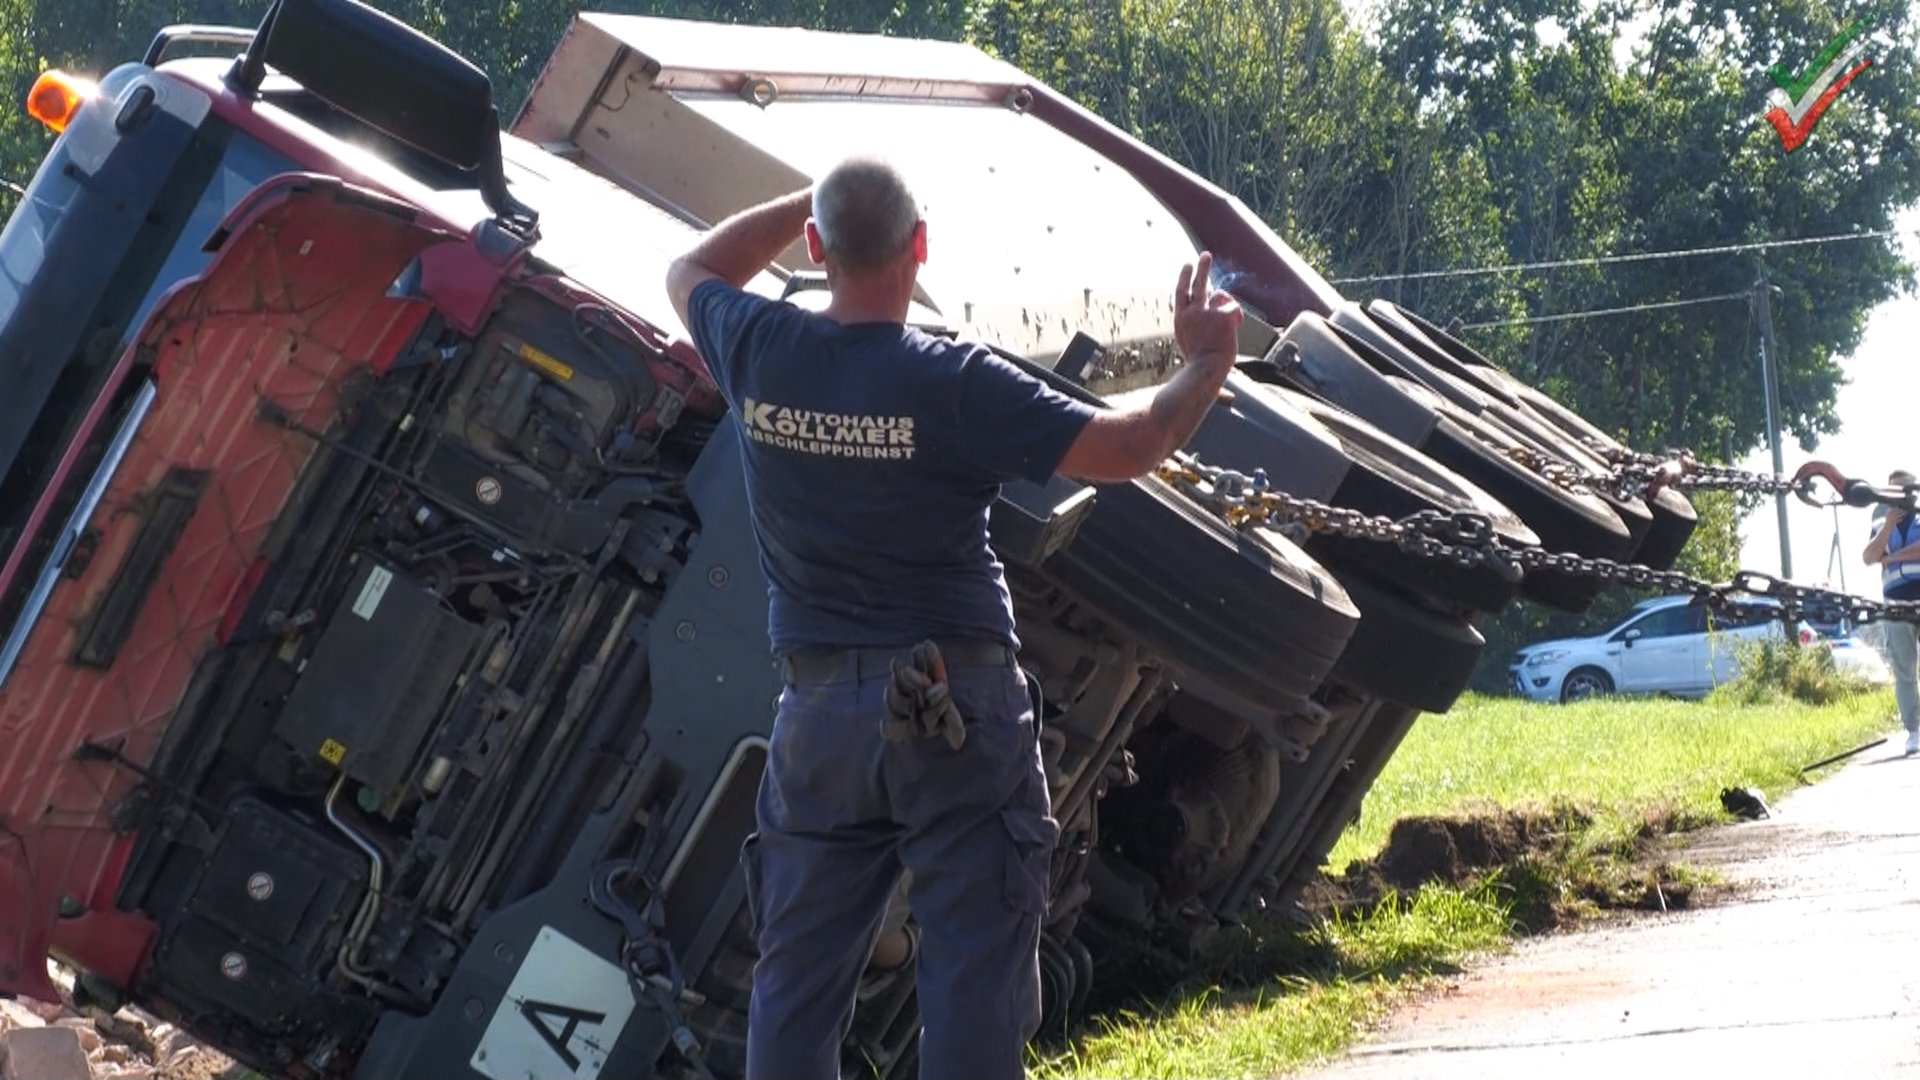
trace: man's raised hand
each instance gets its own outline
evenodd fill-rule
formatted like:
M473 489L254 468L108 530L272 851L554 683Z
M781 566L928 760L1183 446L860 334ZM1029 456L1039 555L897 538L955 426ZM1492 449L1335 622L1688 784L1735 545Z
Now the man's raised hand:
M1191 362L1207 359L1230 364L1238 354L1238 328L1242 318L1241 308L1231 295L1211 286L1212 254L1203 251L1195 265L1182 266L1173 300L1175 340L1182 357Z

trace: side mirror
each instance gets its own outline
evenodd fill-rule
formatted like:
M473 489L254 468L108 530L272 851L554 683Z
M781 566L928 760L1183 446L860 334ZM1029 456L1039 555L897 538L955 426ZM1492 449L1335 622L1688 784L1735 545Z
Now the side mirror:
M538 216L509 196L505 183L498 116L488 75L441 44L359 0L275 0L229 78L243 94L257 93L269 64L336 108L453 167L474 175L484 200L503 223L530 233Z
M1631 628L1624 631L1620 636L1625 646L1630 648L1635 642L1643 637L1643 631L1637 628Z

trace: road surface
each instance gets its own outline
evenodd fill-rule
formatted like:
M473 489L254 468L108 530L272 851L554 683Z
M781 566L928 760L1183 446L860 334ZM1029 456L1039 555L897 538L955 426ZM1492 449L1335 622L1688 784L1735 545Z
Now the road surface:
M1678 860L1718 868L1733 892L1692 911L1638 916L1588 930L1536 939L1456 980L1449 988L1399 1012L1382 1031L1309 1080L1544 1080L1695 1077L1737 1080L1836 1078L1843 1080L1920 1077L1920 758L1903 759L1898 734L1820 784L1797 791L1774 805L1774 818L1704 832L1677 854Z

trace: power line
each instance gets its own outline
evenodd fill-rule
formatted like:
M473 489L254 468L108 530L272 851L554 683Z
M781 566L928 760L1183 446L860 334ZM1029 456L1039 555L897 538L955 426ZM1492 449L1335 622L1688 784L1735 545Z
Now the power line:
M1524 325L1617 315L1645 311L1699 305L1737 299L1749 299L1752 295L1750 290L1703 297L1646 303L1628 306L1536 316L1515 319L1462 324L1461 329L1466 330Z
M1336 285L1390 281L1408 281L1578 267L1587 267L1711 255L1735 254L1799 246L1809 246L1857 240L1890 238L1920 231L1888 229L1862 232L1696 248L1522 263L1449 270L1425 271L1332 279L1330 283Z

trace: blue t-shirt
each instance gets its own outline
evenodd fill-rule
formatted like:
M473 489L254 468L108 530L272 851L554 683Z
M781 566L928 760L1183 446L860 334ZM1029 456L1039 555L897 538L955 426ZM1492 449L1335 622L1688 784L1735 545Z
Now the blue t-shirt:
M698 285L689 298L690 333L739 422L752 520L770 590L769 632L776 655L805 647L902 646L927 638L970 638L1018 645L1002 565L988 545L988 512L1004 481L1017 478L1046 483L1095 410L1059 392L984 348L939 339L896 323L843 324L712 280Z

